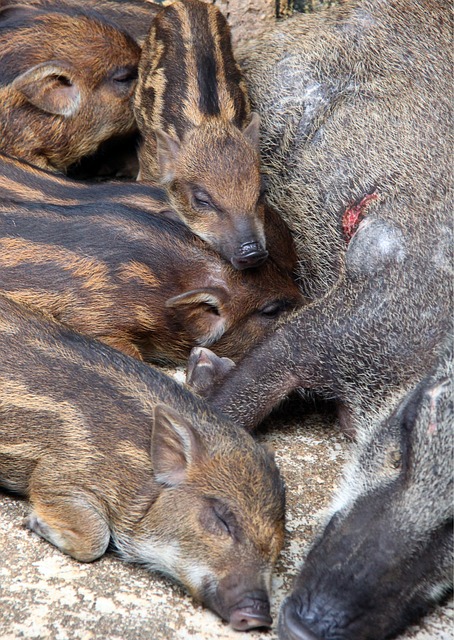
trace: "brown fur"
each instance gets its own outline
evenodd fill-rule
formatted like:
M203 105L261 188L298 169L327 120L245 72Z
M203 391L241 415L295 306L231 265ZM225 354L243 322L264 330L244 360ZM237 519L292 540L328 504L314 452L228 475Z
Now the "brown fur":
M82 0L38 0L0 0L0 8L8 6L24 5L36 7L51 11L57 10L64 13L81 13L88 10L99 15L103 20L107 20L129 34L140 45L146 37L153 19L157 12L161 9L161 5L145 0Z
M83 156L93 153L103 141L113 136L132 132L135 128L131 102L134 89L140 50L132 38L112 25L101 21L98 14L67 13L20 6L0 9L0 149L49 170L62 171Z
M92 561L104 553L109 543L125 560L138 562L153 570L164 571L183 584L191 593L238 629L271 624L268 599L271 570L282 546L284 531L284 495L279 473L270 454L244 431L217 415L175 381L156 370L71 331L0 295L0 351L3 363L0 372L0 485L28 496L34 509L27 519L28 527L63 551L82 561Z
M264 226L264 208L260 198L259 142L258 119L255 115L251 117L247 90L233 55L227 22L218 9L199 0L180 0L163 9L156 17L144 46L139 69L139 79L135 102L135 114L143 139L139 154L141 180L159 179L167 188L172 204L180 217L194 232L212 245L237 268L241 269L259 264L266 258Z
M81 332L95 337L133 356L147 360L184 362L195 345L212 345L216 353L237 359L274 327L277 318L284 312L300 305L304 301L291 274L297 263L290 234L278 215L269 227L271 258L259 269L237 272L183 225L166 217L165 211L168 206L161 191L137 184L80 184L28 168L25 164L5 158L0 163L2 169L0 205L0 288L13 298L35 306ZM138 202L140 209L120 203Z

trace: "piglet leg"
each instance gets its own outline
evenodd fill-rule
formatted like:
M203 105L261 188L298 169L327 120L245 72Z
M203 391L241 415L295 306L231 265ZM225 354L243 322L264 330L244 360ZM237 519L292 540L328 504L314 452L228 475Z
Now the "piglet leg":
M106 550L110 539L110 531L107 519L103 513L101 504L92 504L96 501L90 495L90 502L88 496L81 493L75 493L57 494L47 493L44 498L40 498L35 491L31 498L34 505L34 510L26 520L25 525L30 529L67 554L80 561L90 562L102 556Z

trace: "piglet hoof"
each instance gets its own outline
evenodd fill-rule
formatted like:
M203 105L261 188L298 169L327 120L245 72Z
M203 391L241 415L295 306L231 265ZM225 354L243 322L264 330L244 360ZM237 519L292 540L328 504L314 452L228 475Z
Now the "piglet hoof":
M57 547L61 547L62 543L61 537L43 520L33 511L29 516L25 518L24 522L24 526L44 539Z
M23 520L23 526L44 538L46 538L46 534L48 535L50 530L47 524L43 521L33 512Z
M218 383L223 381L230 371L235 367L235 363L231 359L224 357L219 357L210 350L203 347L194 347L191 351L189 358L187 367L186 384L196 393L202 397L208 397Z

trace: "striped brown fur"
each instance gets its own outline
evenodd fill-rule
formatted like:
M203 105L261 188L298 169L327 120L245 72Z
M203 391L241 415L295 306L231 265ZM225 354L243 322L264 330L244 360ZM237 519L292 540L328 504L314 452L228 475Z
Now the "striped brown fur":
M97 14L104 21L108 21L130 35L140 45L147 35L153 18L160 9L161 5L145 0L82 0L35 0L4 0L0 0L0 9L8 6L25 5L52 11L57 10L64 13L81 13L89 11L91 15Z
M245 431L209 409L202 401L162 372L72 331L0 295L0 486L27 496L33 506L26 526L61 550L81 561L91 561L103 555L109 544L122 558L168 574L184 585L191 594L239 630L271 624L269 605L270 573L284 541L284 488L272 456Z
M229 27L223 15L216 7L197 0L178 0L157 14L143 49L139 70L139 79L135 102L135 113L143 141L139 154L141 180L159 180L166 186L172 203L181 219L197 234L211 244L238 269L255 266L266 259L264 224L264 208L261 199L258 116L251 114L247 89L232 51Z
M174 215L161 190L137 183L84 184L49 174L10 158L0 158L0 289L16 300L26 302L83 333L89 334L133 356L147 360L185 362L192 346L212 344L217 353L237 359L274 327L276 319L285 311L300 305L303 299L292 276L296 261L290 234L279 218L271 229L271 258L259 269L238 272L180 222L169 218Z
M140 52L139 47L129 35L101 19L99 14L79 11L61 10L57 1L54 10L31 6L0 7L0 150L52 171L65 171L67 167L81 158L96 151L100 144L113 136L131 133L136 127L131 104Z

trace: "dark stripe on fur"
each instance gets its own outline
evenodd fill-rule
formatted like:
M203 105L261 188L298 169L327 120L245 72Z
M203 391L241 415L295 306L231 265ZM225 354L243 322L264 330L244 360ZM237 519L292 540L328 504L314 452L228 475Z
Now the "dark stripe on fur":
M165 9L164 19L157 21L156 40L164 43L164 56L168 58L160 61L159 68L165 67L165 77L173 79L165 86L162 111L166 122L170 122L174 124L177 133L181 140L186 129L186 122L182 110L182 106L187 98L188 89L185 45L181 35L183 28L177 12L170 6ZM173 66L169 65L168 60L177 61Z
M193 39L198 41L195 47L198 86L199 92L199 108L201 112L210 116L219 115L220 111L217 84L217 68L215 54L215 46L208 19L208 5L194 6L194 10L188 12L190 20Z
M224 67L225 80L229 92L233 99L235 107L235 117L234 124L240 128L244 126L246 120L249 112L247 99L240 87L242 77L234 57L230 37L230 31L224 16L219 12L216 18L218 32L220 35L220 46Z

